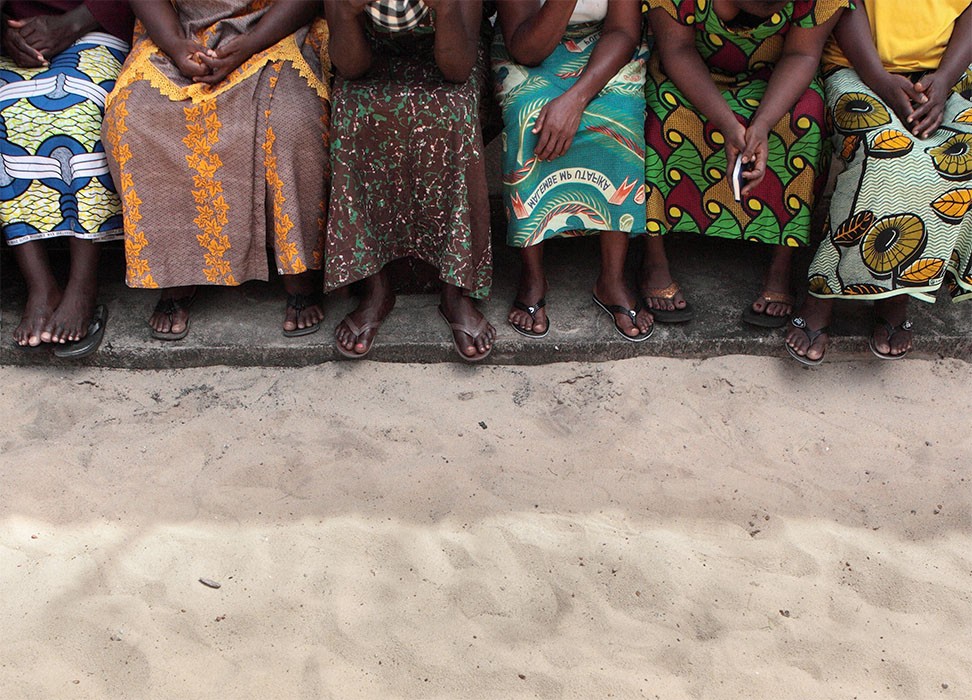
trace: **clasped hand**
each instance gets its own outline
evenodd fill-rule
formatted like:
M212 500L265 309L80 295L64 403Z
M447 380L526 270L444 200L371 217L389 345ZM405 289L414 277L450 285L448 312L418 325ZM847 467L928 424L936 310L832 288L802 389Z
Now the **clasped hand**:
M209 49L192 40L187 39L174 51L173 60L180 72L194 82L212 86L219 84L231 73L238 68L257 52L250 45L246 34L233 37L216 49Z
M67 15L39 15L23 20L7 19L3 27L3 47L18 66L25 68L40 68L48 65L51 59L69 47L78 37Z

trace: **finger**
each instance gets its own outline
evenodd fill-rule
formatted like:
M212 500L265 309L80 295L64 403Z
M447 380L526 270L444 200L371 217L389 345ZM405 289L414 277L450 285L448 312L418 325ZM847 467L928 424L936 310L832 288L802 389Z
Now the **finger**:
M42 55L25 42L19 34L15 33L8 37L8 44L7 49L20 56L19 60L15 58L16 63L24 67L39 67L46 65L46 61Z
M534 134L540 133L543 129L544 124L546 120L546 108L542 108L537 118L532 130Z
M22 20L8 19L7 22L8 26L18 29L23 28L26 24L26 22Z
M549 130L544 130L540 133L537 145L534 152L540 160L547 160L549 149L549 145L551 138Z
M935 109L915 123L914 129L915 133L919 134L923 138L930 136L933 131L937 129L941 122L942 110Z
M762 180L765 173L766 172L762 171L757 179L753 179L748 181L746 185L741 189L741 194L747 196L759 185Z

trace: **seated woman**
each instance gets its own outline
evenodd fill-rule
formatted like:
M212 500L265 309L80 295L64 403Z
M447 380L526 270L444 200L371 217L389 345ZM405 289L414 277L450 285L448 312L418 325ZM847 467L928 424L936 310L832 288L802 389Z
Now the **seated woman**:
M848 0L795 0L791 2L756 0L648 0L657 48L649 67L646 176L648 192L646 256L641 278L647 304L658 322L686 320L688 306L670 273L661 235L671 231L700 232L710 236L760 242L771 246L772 256L758 298L743 311L743 320L759 327L783 326L794 302L789 286L793 247L808 245L814 198L823 183L824 130L823 89L817 77L822 49ZM738 196L734 196L733 174L738 157L740 166Z
M112 89L131 41L133 18L126 2L110 0L9 0L1 4L0 27L0 230L13 251L28 287L28 300L20 323L14 332L14 340L22 346L56 343L55 355L78 358L97 351L108 315L104 306L96 307L98 243L121 237L121 206L108 170L100 135L106 98ZM69 278L62 290L51 268L43 240L68 236L71 261Z
M827 332L835 299L873 300L877 319L869 341L870 350L881 359L899 359L912 348L912 325L907 318L908 297L931 302L946 278L954 301L972 298L972 2L968 0L938 0L932 4L899 0L865 0L841 20L827 54L827 106L835 131L835 148L846 168L837 178L824 238L809 269L809 296L787 335L786 348L797 361L814 365L821 363L829 340Z
M396 301L385 266L393 260L410 256L433 265L442 284L439 312L449 323L457 353L466 361L480 361L490 353L496 332L471 302L488 294L491 281L491 263L488 198L477 105L485 76L485 50L481 40L482 2L473 0L325 0L326 13L332 36L331 53L336 75L333 103L332 195L326 242L325 289L334 289L363 279L363 295L358 306L335 328L336 347L345 357L362 358L371 351L380 325Z
M493 69L505 124L503 136L504 195L508 222L508 244L521 249L522 266L518 290L508 320L515 331L532 338L544 337L551 326L544 307L547 284L543 266L543 241L554 237L600 233L602 265L593 300L612 315L616 329L626 340L645 341L653 331L652 319L626 285L622 276L630 232L644 231L644 88L647 47L643 45L640 0L569 0L560 3L541 0L500 0L498 6L501 29L493 46Z
M131 0L145 31L137 33L133 50L109 102L103 131L113 173L123 198L128 286L139 288L162 288L161 298L149 321L153 337L163 340L181 340L189 331L189 310L197 285L237 285L250 279L268 279L267 239L289 298L283 325L285 336L300 335L315 331L324 317L312 271L321 267L327 172L327 87L320 58L327 31L318 4L299 0L175 0L171 2Z

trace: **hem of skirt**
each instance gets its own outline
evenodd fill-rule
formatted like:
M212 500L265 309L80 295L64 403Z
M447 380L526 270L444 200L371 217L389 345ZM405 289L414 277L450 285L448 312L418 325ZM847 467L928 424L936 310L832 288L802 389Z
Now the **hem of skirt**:
M696 229L681 229L673 228L656 232L652 231L648 231L632 232L631 237L644 236L664 237L671 234L690 234L725 240L732 240L765 245L777 245L790 248L804 248L809 246L809 238L804 241L798 241L798 245L792 246L781 240L777 242L772 242L763 240L756 238L747 238L741 231L739 235L725 235L703 231Z
M469 290L453 279L449 279L444 275L438 265L412 252L390 256L370 266L360 274L356 275L353 279L348 279L338 284L328 284L325 280L324 292L329 293L360 281L376 274L389 264L398 260L411 257L431 265L436 270L439 281L468 291L468 297L478 300L487 299L491 290L491 279L481 288L474 290Z
M120 228L109 231L92 233L69 231L52 231L41 233L29 234L9 239L5 239L9 246L14 246L34 241L62 237L69 237L84 240L89 240L98 243L124 239L124 230Z
M527 248L554 239L580 238L598 235L607 232L613 231L616 229L567 229L546 234L538 240L531 240L516 242L507 235L507 245L511 247L520 249Z
M941 283L936 286L930 286L922 288L902 288L888 291L876 294L857 294L851 295L835 293L827 294L822 294L815 292L808 292L811 296L821 299L857 300L864 301L876 301L904 295L910 296L925 303L934 304L936 300L935 295L941 287Z

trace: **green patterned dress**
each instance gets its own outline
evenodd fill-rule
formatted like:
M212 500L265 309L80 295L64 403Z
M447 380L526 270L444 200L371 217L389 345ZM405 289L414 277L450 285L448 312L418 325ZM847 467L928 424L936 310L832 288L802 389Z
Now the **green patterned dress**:
M506 126L502 135L504 201L508 223L508 245L525 248L553 237L590 234L602 231L643 232L645 220L643 171L645 152L643 127L645 70L648 51L646 44L639 47L633 56L588 105L567 154L551 161L540 161L534 154L539 136L531 131L543 106L572 87L582 73L601 34L603 22L588 22L569 26L560 44L539 66L529 67L517 64L509 55L499 31L494 41L492 59L496 91Z
M673 230L796 247L809 243L811 214L825 175L825 138L823 86L816 78L769 134L767 172L762 182L741 202L734 201L727 173L724 136L701 115L667 76L657 51L648 65L646 137L648 144L645 171L647 190L647 234L661 235ZM828 21L836 12L851 5L850 0L795 0L755 27L731 28L716 14L711 0L649 0L649 8L663 10L679 23L696 27L696 48L708 66L712 78L740 122L746 125L759 107L775 65L780 58L787 35L793 27L810 28Z
M336 79L332 105L332 185L326 242L325 289L329 291L378 273L388 262L409 257L431 264L442 282L463 288L475 299L489 294L492 270L488 201L483 146L479 120L479 102L486 75L486 44L481 42L478 62L466 84L445 82L434 60L433 12L429 16L415 31L388 33L367 25L374 58L367 76L356 80Z

